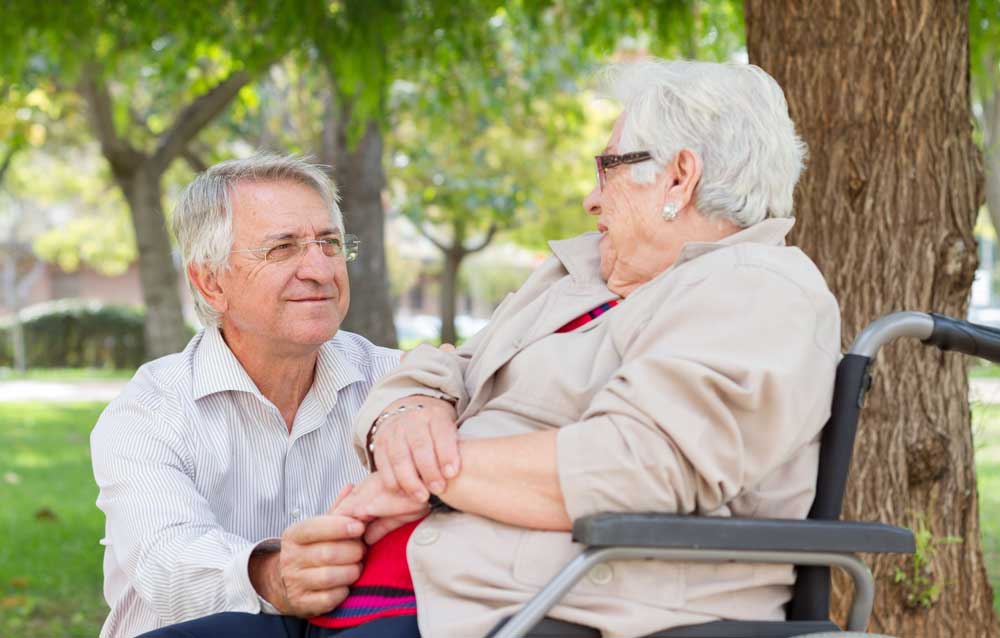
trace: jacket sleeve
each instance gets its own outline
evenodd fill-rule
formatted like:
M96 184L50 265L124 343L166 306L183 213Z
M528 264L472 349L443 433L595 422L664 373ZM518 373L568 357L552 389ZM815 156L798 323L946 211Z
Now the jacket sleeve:
M470 361L479 346L486 338L490 326L509 304L514 296L513 292L507 296L494 312L487 327L469 339L454 352L446 352L427 344L423 344L404 354L399 366L380 380L371 390L355 418L353 428L353 443L358 457L368 470L372 470L372 463L366 448L368 434L374 422L387 406L399 399L413 395L423 395L453 401L459 414L463 412L470 398L466 386L466 372Z
M261 602L249 579L247 568L250 554L259 544L223 530L192 481L194 469L184 442L158 418L156 408L139 399L122 397L112 402L101 416L91 436L91 449L95 479L100 490L97 505L106 514L106 535L104 542L139 594L151 607L162 622L172 623L223 611L261 612Z
M604 388L597 393L579 422L560 428L557 441L558 476L568 512L573 519L598 512L649 511L708 514L722 510L728 502L788 460L793 453L816 436L828 416L839 347L839 313L835 301L807 295L797 284L772 270L741 266L713 275L674 296L622 341L623 363Z

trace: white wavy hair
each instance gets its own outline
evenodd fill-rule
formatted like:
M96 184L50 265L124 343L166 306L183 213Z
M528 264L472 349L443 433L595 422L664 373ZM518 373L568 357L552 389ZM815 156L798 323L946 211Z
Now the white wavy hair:
M172 229L179 246L185 271L191 263L217 273L227 270L234 241L232 222L232 191L240 182L277 182L290 181L310 187L318 193L329 210L331 220L344 237L344 226L336 186L326 173L325 167L310 162L307 157L258 153L247 158L222 162L213 166L196 176L183 192L172 216ZM197 316L204 326L218 326L221 316L211 307L188 277Z
M794 188L803 169L806 150L791 121L783 92L774 79L759 67L749 64L662 60L653 58L608 66L602 76L604 92L623 106L623 124L618 153L647 150L656 160L631 166L632 180L649 184L679 150L686 148L700 155L704 171L695 193L695 207L707 216L727 218L744 229L769 217L791 217Z

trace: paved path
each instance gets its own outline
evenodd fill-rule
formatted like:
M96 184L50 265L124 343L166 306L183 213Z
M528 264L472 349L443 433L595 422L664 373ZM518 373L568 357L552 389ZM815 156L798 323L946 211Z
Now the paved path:
M123 380L82 381L72 382L35 381L24 380L0 382L0 402L29 401L68 402L93 401L109 402L119 394L127 382Z
M72 402L87 401L97 401L108 402L117 396L127 382L123 380L104 380L100 381L59 382L43 381L14 381L0 382L0 402L28 401ZM986 403L1000 404L1000 378L995 379L972 379L970 385L970 400Z

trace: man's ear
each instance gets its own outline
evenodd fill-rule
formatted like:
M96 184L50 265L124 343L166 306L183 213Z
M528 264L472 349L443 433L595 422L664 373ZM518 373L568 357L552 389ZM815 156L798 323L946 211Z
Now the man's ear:
M694 203L696 189L702 176L703 166L700 156L691 149L683 148L668 163L666 172L670 177L665 194L665 201L671 201L677 204L680 210Z
M188 277L194 286L211 307L218 313L223 314L228 308L228 303L224 292L220 284L217 274L213 271L205 267L197 265L192 263L188 265L187 270Z

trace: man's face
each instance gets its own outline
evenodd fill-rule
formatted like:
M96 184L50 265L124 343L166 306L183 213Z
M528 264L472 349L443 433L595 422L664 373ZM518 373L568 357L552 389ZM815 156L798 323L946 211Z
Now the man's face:
M300 254L281 262L266 261L263 253L235 253L230 256L230 269L218 276L226 306L223 311L222 328L227 337L266 343L272 348L290 353L309 352L335 335L348 310L350 295L345 255L325 256L318 244L311 244ZM252 248L270 248L283 243L317 239L339 234L320 195L307 186L291 181L266 183L245 182L237 185L231 193L233 216L234 251Z

